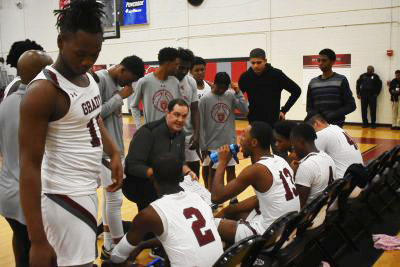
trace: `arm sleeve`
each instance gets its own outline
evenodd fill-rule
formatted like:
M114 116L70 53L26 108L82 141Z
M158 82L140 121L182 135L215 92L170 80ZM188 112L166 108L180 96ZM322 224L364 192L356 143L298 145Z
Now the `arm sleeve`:
M312 170L305 166L301 164L300 164L296 173L295 179L295 183L303 186L311 188L313 180L314 180L315 174Z
M249 113L248 104L242 92L240 90L239 93L233 93L233 105L234 107L239 109L240 113L243 115L247 115L248 111Z
M361 89L362 74L358 79L356 83L356 94L359 95L360 95Z
M378 75L376 75L376 95L379 95L381 91L382 87L382 81Z
M206 148L205 144L205 140L204 121L205 107L204 98L205 100L204 96L200 99L199 104L199 112L200 122L199 141L199 145L201 150L207 149Z
M151 167L147 165L147 161L150 155L154 142L154 138L150 130L145 127L143 127L136 132L131 141L128 152L126 160L126 173L133 175L138 177L147 178L147 170Z
M248 91L248 87L246 81L245 73L243 73L240 77L239 82L238 80L238 85L240 89L242 92L246 92Z
M342 93L341 97L343 102L343 106L338 109L335 113L339 116L344 116L352 112L356 109L355 100L350 89L349 84L346 78L344 78L341 86Z
M292 80L288 77L282 72L281 73L281 78L280 76L281 82L281 87L290 93L290 96L286 103L282 108L281 111L286 114L295 103L300 96L301 94L301 88Z
M310 88L311 81L309 85L308 84L307 97L306 104L307 118L305 119L308 119L317 114L318 111L313 108L313 100L311 92L311 86Z
M141 122L141 117L140 113L139 104L143 97L143 86L144 80L142 77L137 83L135 89L134 94L133 92L133 97L131 106L131 110L134 121L135 126L137 131L142 125Z

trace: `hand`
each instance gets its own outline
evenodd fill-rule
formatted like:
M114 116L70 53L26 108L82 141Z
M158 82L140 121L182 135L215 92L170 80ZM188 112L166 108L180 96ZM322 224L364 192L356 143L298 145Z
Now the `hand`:
M191 171L187 174L191 176L193 182L194 181L198 181L199 179L196 174L195 172Z
M123 98L121 99L124 99L130 96L133 92L133 87L131 85L127 85L117 93Z
M199 148L199 138L198 134L193 134L189 141L189 150L195 150Z
M114 156L111 159L110 166L111 164L111 179L113 183L107 187L107 191L110 192L114 192L121 188L122 187L123 177L123 169L122 167L120 155L119 154Z
M147 177L152 178L153 176L153 169L152 168L148 168L146 172Z
M240 90L237 82L231 82L231 87L235 92L236 94L240 92Z
M223 164L225 165L229 162L232 157L232 155L230 150L229 145L224 145L218 149L218 162L219 164Z
M201 153L201 162L205 162L204 161L208 155L208 150L202 150Z
M361 99L361 96L359 95L356 96L358 97L356 98Z
M281 112L279 114L279 120L285 120L285 113Z
M57 267L57 258L56 254L54 250L48 242L46 239L45 241L41 242L32 242L31 245L29 254L29 258L30 266L33 267Z
M293 160L290 164L291 167L295 175L295 173L296 173L300 163L299 162L298 160Z

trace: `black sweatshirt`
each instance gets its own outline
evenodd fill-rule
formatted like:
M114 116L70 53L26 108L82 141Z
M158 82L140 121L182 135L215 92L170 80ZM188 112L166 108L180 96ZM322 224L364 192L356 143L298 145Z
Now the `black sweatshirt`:
M256 121L263 121L268 123L272 127L279 118L279 113L281 110L284 114L289 111L301 94L301 90L299 86L289 78L279 69L274 68L270 64L266 64L266 68L261 75L257 75L250 67L246 72L242 74L239 80L239 87L243 92L247 92L249 103L249 111L248 116L249 122ZM283 89L287 90L291 94L287 102L282 108L280 107L281 93Z
M165 118L145 124L135 133L131 141L125 163L125 172L127 176L127 179L144 179L148 178L146 174L148 168L152 168L155 159L162 154L169 152L176 154L184 163L185 159L184 150L185 135L183 131L173 135L169 132Z
M358 96L379 95L380 92L382 87L382 82L379 76L376 74L369 75L368 73L365 73L361 75L357 81L356 86L356 91Z

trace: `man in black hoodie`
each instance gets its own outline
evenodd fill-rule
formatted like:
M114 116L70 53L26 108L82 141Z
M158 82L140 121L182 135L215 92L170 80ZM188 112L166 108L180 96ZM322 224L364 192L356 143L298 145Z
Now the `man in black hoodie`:
M267 63L265 52L263 49L257 48L250 51L250 60L251 66L246 72L242 74L239 80L239 86L242 92L247 92L249 103L249 108L248 119L250 123L254 121L262 121L268 123L272 128L278 120L283 120L286 114L294 104L301 94L301 90L299 86L288 77L280 70L273 67ZM285 105L280 107L281 93L284 88L286 90L291 94Z

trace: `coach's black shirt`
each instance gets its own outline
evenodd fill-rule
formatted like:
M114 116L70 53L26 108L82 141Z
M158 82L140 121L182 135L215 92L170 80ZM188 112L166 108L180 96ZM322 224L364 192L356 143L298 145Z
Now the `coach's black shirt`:
M185 146L185 135L183 131L172 135L167 125L165 117L159 120L145 124L135 133L131 141L125 163L125 174L127 175L127 179L148 179L146 174L149 166L151 169L156 158L164 153L170 152L177 155L182 161L184 164L185 160L184 148Z
M279 112L287 113L299 97L301 93L300 87L280 70L273 67L269 64L266 64L266 68L261 75L257 75L250 67L246 72L241 75L239 82L239 87L243 92L247 92L249 103L249 111L248 116L249 122L256 121L263 121L268 123L272 127L279 118ZM290 97L284 106L280 109L281 91L284 89L291 93Z

